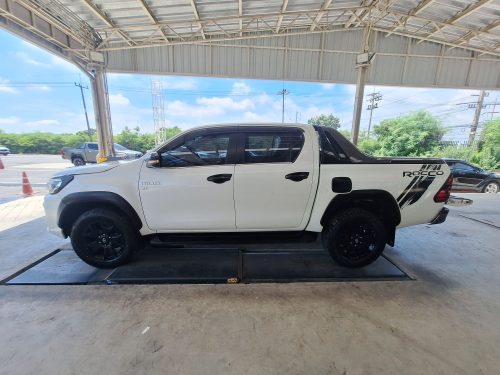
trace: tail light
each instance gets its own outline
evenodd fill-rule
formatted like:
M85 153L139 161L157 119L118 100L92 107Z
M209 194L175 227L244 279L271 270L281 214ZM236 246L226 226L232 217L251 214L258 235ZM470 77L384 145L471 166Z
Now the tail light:
M452 186L453 178L451 174L450 174L445 182L439 191L435 194L434 198L434 202L439 203L445 202L449 199Z

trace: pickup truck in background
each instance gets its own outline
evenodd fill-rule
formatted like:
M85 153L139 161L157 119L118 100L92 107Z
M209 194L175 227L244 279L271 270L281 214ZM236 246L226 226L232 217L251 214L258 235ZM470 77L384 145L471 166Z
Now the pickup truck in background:
M67 159L71 161L75 166L82 166L88 163L96 163L97 154L99 150L97 142L83 142L74 148L68 147L63 147L61 150L61 155L63 159ZM139 158L143 155L141 152L130 150L121 145L115 143L114 146L115 152L117 157L121 159L134 159Z
M131 162L112 162L63 170L49 180L49 194L45 196L44 206L50 231L64 237L70 237L75 252L86 262L97 267L115 267L129 261L142 242L141 237L167 242L173 236L185 238L211 237L256 239L273 236L284 242L321 239L323 246L337 263L347 267L361 267L371 263L383 253L386 244L394 245L396 229L424 223L437 224L444 222L449 210L443 205L454 203L450 195L452 180L449 166L440 158L376 158L364 154L338 132L329 127L293 124L236 124L209 126L188 130L169 140L139 159Z

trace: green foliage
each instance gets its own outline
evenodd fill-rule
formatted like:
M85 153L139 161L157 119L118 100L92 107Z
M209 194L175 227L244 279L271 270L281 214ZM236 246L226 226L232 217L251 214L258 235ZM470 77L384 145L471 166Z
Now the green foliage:
M58 154L62 148L67 146L73 147L80 143L89 141L87 130L80 131L75 134L56 134L44 132L24 133L19 134L15 133L6 133L0 129L0 145L7 147L14 153L29 153L52 154ZM115 142L119 143L128 148L144 152L154 147L155 139L154 134L146 133L141 135L139 127L132 129L126 128L114 137ZM168 139L182 131L177 127L165 129ZM93 141L96 141L96 135L92 134Z
M332 128L337 129L340 127L340 119L332 114L327 115L323 114L318 116L310 118L307 123L311 125L316 125L332 127Z
M488 170L500 170L500 118L492 121L488 121L485 125L480 142L477 148L473 147L464 147L458 148L455 146L449 146L438 150L437 149L433 156L441 157L454 158L468 161L481 167Z
M151 149L155 146L155 135L151 133L140 134L140 128L136 127L132 129L126 127L121 132L114 137L115 142L120 144L130 149L139 151L144 152ZM181 129L177 127L167 128L165 130L167 139L168 139L180 133Z
M444 130L439 120L426 111L418 111L405 116L401 116L396 118L383 120L379 125L375 126L374 132L377 137L378 144L374 149L375 154L387 156L420 156L427 155L437 148L440 140L444 134Z
M365 153L371 155L372 155L376 154L379 149L379 144L377 140L373 139L369 139L365 138L366 139L360 139L358 142L357 147Z

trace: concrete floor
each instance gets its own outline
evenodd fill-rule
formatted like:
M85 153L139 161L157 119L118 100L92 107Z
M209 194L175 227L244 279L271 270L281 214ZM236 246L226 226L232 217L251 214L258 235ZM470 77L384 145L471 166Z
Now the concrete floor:
M403 229L397 234L397 246L386 253L418 280L416 281L393 281L290 284L113 286L0 286L0 374L224 374L499 374L500 365L500 227L494 225L500 215L500 195L474 195L475 205L469 208L478 214L487 213L490 224L460 216L468 209L455 210L444 224Z

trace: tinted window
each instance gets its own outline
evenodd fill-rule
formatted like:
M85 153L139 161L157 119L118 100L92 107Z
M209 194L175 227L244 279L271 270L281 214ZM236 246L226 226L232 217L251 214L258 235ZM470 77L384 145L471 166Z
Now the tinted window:
M476 170L475 168L467 164L458 162L453 166L454 171L455 170L467 171L471 171L471 172Z
M127 149L127 148L119 144L114 144L114 146L115 150L122 151L126 151Z
M343 151L338 145L335 139L333 134L329 130L322 127L315 127L319 135L321 151L320 158L322 159L320 160L321 164L333 164L341 162L348 160L347 156L345 155Z
M90 143L86 146L88 146L88 149L93 150L98 150L98 145L93 143Z
M301 131L289 131L287 132L267 132L247 134L245 138L245 144L244 163L273 163L294 162L297 158L301 150L304 143L304 137Z
M161 153L161 167L183 167L192 166L217 165L226 163L227 152L229 141L229 134L212 134L210 135L201 135L188 138L180 145L174 148Z

